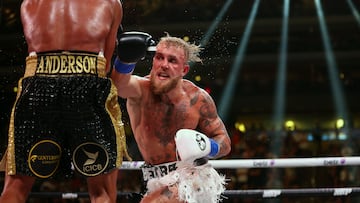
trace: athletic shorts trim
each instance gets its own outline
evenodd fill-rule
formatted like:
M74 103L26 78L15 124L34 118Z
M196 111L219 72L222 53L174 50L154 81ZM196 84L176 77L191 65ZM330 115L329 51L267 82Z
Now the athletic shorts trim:
M164 164L154 165L144 164L141 168L143 175L143 179L144 181L148 181L151 179L156 178L160 178L167 175L171 172L176 170L179 167L177 166L178 162L176 160L175 162L163 163Z
M120 109L121 109L118 101L117 90L116 86L112 83L109 95L108 95L105 108L109 115L114 126L114 129L117 136L116 142L117 148L117 152L118 154L116 162L116 167L119 168L121 167L123 159L123 157L127 157L127 160L131 161L132 159L128 153L127 149L126 140L126 135L124 127L124 123L122 121L122 114Z
M80 75L97 75L100 77L106 77L106 59L102 56L98 54L92 53L87 53L73 52L63 51L61 52L56 52L38 53L34 55L31 55L26 58L26 68L24 77L36 75L47 76L59 76Z

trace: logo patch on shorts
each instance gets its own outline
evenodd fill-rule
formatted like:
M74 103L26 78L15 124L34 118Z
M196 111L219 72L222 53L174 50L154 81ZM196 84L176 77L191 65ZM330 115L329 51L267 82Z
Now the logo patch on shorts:
M62 152L60 147L59 144L51 140L44 140L35 144L31 149L28 158L28 163L29 167L33 174L34 174L38 177L43 178L47 178L53 175L57 169L59 165Z
M89 143L84 143L78 146L75 150L73 154L73 162L76 169L82 174L86 176L95 176L102 173L106 168L108 164L109 160L109 157L107 152L101 145L94 143L87 142Z

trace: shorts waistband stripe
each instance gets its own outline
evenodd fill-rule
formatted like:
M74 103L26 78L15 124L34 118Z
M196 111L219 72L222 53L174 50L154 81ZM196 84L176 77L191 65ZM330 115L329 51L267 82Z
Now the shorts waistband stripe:
M144 182L154 178L159 178L164 176L168 174L173 171L175 171L178 167L178 163L176 160L175 162L163 163L164 164L154 165L144 164L141 168L143 175Z
M50 53L38 54L34 56L28 56L26 59L26 67L25 76L40 75L90 75L97 75L102 77L106 77L105 69L106 65L106 59L103 57L96 54L84 53L62 52L60 53Z

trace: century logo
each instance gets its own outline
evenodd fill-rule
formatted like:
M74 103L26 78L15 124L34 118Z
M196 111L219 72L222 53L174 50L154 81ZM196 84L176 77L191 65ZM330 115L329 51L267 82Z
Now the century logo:
M76 148L73 154L73 160L75 168L82 174L86 176L95 176L103 172L106 168L108 164L109 159L107 151L100 145L96 143L87 142L80 145Z
M60 161L61 154L62 152L60 147L59 144L54 141L50 140L42 140L34 145L31 149L28 156L28 163L29 167L33 174L34 174L38 177L43 178L47 178L53 175L56 171L59 165Z

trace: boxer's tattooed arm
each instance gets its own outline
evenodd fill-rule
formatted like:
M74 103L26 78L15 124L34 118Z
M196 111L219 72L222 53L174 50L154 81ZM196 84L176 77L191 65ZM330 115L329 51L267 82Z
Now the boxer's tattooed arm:
M198 91L192 99L191 97L190 104L191 108L193 106L196 104L199 98L200 93Z
M204 96L201 96L199 100L200 106L199 113L200 111L199 130L208 136L216 140L216 141L220 146L220 151L216 157L214 158L220 157L227 154L230 149L230 140L225 126L223 122L219 116L218 116L216 107L215 103L211 97L207 94L201 94Z
M212 119L213 119L217 117L217 113L216 112L214 103L212 99L209 95L204 95L204 98L199 102L201 102L200 111L201 116L205 118Z
M190 105L191 107L197 105L201 106L199 108L200 117L199 124L201 128L203 128L209 126L218 118L215 105L213 100L210 96L210 95L203 93L203 95L200 91L195 94L195 95L190 101Z
M204 94L204 97L199 101L201 102L200 107L200 122L199 124L201 127L213 130L217 130L222 127L220 122L218 120L218 116L216 110L216 108L214 102L210 96L206 94Z

